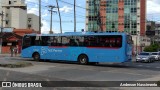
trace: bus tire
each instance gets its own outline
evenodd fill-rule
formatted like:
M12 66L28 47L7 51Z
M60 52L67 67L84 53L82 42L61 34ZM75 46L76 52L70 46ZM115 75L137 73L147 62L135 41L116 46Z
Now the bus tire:
M33 55L33 59L36 61L40 61L40 54L38 53L34 53Z
M83 65L89 64L88 63L88 59L87 55L82 54L82 56L81 54L78 58L78 62Z

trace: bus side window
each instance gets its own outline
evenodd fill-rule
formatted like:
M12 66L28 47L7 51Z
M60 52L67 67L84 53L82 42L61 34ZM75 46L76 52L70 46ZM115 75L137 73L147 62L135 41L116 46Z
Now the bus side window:
M88 41L89 42L86 38L84 41L84 46L88 46L89 45Z
M110 47L115 47L115 37L111 38L110 39Z
M35 40L35 44L36 46L40 46L41 44L41 37L40 36L36 36Z
M99 41L98 44L99 42L98 46L103 47L105 47L105 37L103 36L97 36L99 37Z
M69 45L71 46L75 46L76 43L75 43L74 39L70 39Z
M36 36L31 36L31 45L34 46L35 44L35 40Z
M109 47L110 46L109 43L109 38L105 38L105 47Z
M42 39L42 45L44 46L48 46L48 36L43 36Z
M70 43L69 41L70 46L79 46L79 39L76 38L78 37L71 37L70 39Z
M70 38L71 37L64 37L66 36L62 37L62 46L69 46Z
M121 47L122 42L122 38L118 37L116 41L116 47Z
M88 41L89 46L93 47L97 47L99 45L97 36L90 36L88 37L89 41L89 43Z
M89 46L89 40L87 36L85 36L84 39L84 46Z
M84 46L84 37L82 36L77 36L77 40L76 41L78 42L78 46Z
M31 44L31 37L27 36L23 38L25 39L22 41L24 41L23 44L24 47L32 45Z

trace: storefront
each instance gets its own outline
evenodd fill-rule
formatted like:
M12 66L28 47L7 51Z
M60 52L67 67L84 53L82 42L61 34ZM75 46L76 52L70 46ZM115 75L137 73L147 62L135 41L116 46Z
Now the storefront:
M0 34L2 38L2 44L1 51L3 54L6 53L10 53L10 47L13 46L17 46L18 50L18 54L19 53L21 52L21 48L22 42L21 43L22 39L22 36L20 36L14 33L10 32L8 32Z

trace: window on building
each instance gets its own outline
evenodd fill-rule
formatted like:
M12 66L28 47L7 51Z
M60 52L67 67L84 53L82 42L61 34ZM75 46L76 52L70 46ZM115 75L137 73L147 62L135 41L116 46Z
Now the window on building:
M130 24L129 23L125 23L124 27L126 28L130 28Z
M137 23L133 23L132 26L132 28L137 28Z
M131 8L131 13L136 13L137 12L137 8Z
M11 1L9 1L9 6L11 3Z
M115 24L113 22L112 24L112 28L115 28Z
M32 18L28 18L28 19L29 24L32 20Z
M10 21L6 21L6 25L8 25L8 22Z
M28 28L31 28L33 26L30 24L28 24Z

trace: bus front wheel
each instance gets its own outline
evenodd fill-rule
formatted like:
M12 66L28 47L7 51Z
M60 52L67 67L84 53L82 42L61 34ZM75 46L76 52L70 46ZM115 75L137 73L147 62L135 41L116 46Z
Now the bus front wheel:
M79 63L84 65L88 64L88 57L85 55L80 55L78 58Z
M33 59L36 61L40 61L40 57L39 53L34 53L33 55Z

